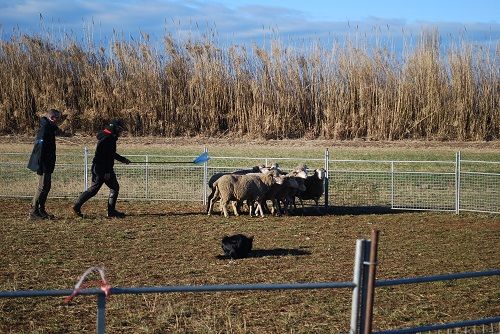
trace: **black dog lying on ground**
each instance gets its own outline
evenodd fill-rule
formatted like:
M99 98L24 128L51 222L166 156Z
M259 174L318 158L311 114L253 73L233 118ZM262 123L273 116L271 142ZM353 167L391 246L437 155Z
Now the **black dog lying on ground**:
M253 240L253 236L249 237L242 234L237 234L230 236L225 236L222 240L222 248L226 256L232 259L244 258L248 256L252 248Z

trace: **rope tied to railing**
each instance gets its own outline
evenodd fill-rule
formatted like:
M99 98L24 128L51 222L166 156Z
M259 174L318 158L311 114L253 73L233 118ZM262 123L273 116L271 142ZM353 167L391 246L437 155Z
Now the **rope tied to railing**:
M69 303L80 291L83 288L87 286L91 283L98 283L100 286L100 288L104 293L107 298L110 294L111 286L106 280L103 268L95 266L96 267L91 267L86 270L80 278L75 286L73 291L70 296L65 298L65 303ZM91 281L86 284L82 284L87 276L93 272L98 272L102 280Z

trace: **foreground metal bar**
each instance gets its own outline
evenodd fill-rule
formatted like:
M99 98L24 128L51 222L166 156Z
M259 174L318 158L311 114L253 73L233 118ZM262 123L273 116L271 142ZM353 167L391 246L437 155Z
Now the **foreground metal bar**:
M97 334L104 334L105 332L105 328L106 320L105 322L106 304L106 297L103 293L99 293L101 294L98 294L97 307Z
M375 287L376 273L377 259L378 239L379 231L376 229L372 229L371 236L371 240L370 253L368 267L368 281L367 292L366 311L364 331L364 334L369 334L372 332L372 328L373 308L375 296Z
M118 288L110 288L110 295L125 294L169 293L184 292L207 292L230 291L270 290L293 290L316 289L345 288L355 288L354 282L320 282L316 283L286 283L264 284L233 284L211 285L192 285L170 286L144 287ZM26 290L24 291L0 291L0 298L40 297L51 296L69 296L74 290ZM83 289L78 292L78 295L103 295L102 289Z
M321 282L317 283L286 283L264 284L234 284L212 285L198 285L192 286L188 285L180 286L139 287L135 288L111 288L111 294L132 294L155 293L195 292L208 292L231 291L269 290L290 290L313 289L344 288L354 288L355 284L351 282Z
M430 276L426 276L409 278L395 279L381 280L377 280L375 284L376 287L393 286L398 285L420 283L434 282L439 281L443 281L455 279L459 279L479 277L494 276L500 275L500 269L491 270L479 272L467 272L451 274L446 274Z
M472 320L450 323L424 326L402 329L388 330L384 331L372 332L372 334L407 334L423 332L434 331L456 328L468 327L491 324L496 323L500 323L500 316L496 317L482 319L478 320Z
M360 288L362 283L363 265L363 259L364 247L367 240L359 239L356 242L355 260L354 265L353 278L353 282L355 285L352 292L351 317L350 324L350 334L354 334L358 333L359 321L360 295L361 296Z
M357 334L364 334L365 331L366 317L367 296L368 288L369 268L368 265L370 257L371 247L371 240L364 240L363 252L362 259L362 266L361 283L359 287L360 291L360 299L359 312L358 329Z

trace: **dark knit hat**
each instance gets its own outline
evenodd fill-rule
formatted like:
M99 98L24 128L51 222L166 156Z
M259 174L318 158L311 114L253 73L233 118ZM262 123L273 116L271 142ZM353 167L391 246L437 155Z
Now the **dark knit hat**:
M47 112L46 116L49 120L53 121L61 118L62 114L59 110L55 109L49 109Z
M116 119L114 120L113 120L108 124L105 127L105 128L114 134L119 135L124 129L124 124L121 120L117 119Z

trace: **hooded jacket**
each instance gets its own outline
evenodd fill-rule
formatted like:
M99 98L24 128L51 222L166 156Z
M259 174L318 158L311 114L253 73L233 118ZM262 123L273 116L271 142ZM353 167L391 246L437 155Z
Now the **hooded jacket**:
M56 161L56 142L55 138L58 126L49 121L47 117L42 117L40 121L40 127L37 133L34 146L27 167L38 174L41 175L45 173L53 173Z
M117 148L116 143L118 139L117 135L113 132L106 128L102 131L97 134L97 138L98 142L96 148L95 154L93 160L93 169L96 174L102 174L109 173L113 172L114 162L115 159L121 162L125 163L129 160L115 152Z

